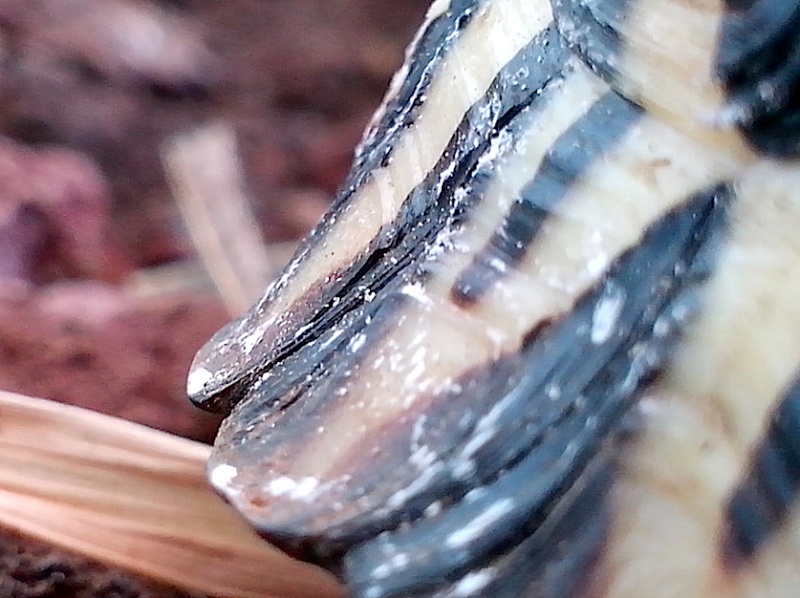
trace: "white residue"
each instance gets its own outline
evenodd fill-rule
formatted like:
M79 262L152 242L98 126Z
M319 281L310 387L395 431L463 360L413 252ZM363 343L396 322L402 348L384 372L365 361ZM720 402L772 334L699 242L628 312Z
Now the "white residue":
M285 476L280 476L269 482L265 487L265 491L273 496L285 496L292 499L296 498L310 500L312 493L317 487L319 482L316 478L308 476L298 480Z
M653 333L656 338L664 338L670 333L671 329L671 323L669 319L662 316L657 319L654 323L653 328Z
M609 263L609 258L604 252L599 252L587 262L587 270L590 275L594 277L598 277L607 270Z
M471 459L466 459L460 458L453 467L453 475L456 479L463 480L467 480L473 477L477 471L477 467L475 461Z
M262 340L268 326L268 323L261 323L255 330L248 334L241 337L239 341L239 344L245 354L250 354L257 344Z
M366 335L363 333L359 333L352 338L349 344L348 348L352 353L356 353L364 344L366 340Z
M421 445L411 453L409 459L410 463L422 471L434 463L435 463L438 457L437 453L432 450L426 445Z
M487 169L492 172L495 169L493 163L506 154L513 144L514 140L513 135L506 129L502 129L492 141L488 149L480 155L476 166L476 170L480 170Z
M313 323L309 323L300 327L294 332L293 337L294 339L299 338L314 326L314 324Z
M212 486L219 489L227 489L238 474L237 468L227 464L219 464L212 469L209 474L209 480Z
M406 384L415 383L418 379L422 378L426 371L428 363L427 354L427 350L425 346L419 346L410 357L410 364L412 368L406 375Z
M393 555L393 556L374 568L372 572L372 577L376 579L386 579L393 573L408 566L410 559L406 553L398 553Z
M546 385L544 390L546 397L550 400L555 401L561 398L562 392L561 386L557 383L551 382Z
M590 337L593 344L599 345L607 341L611 336L615 328L625 302L625 291L612 285L605 294L601 297L594 310L592 318Z
M435 517L441 513L443 508L441 501L434 501L423 510L423 516L427 518Z
M427 415L422 415L416 419L412 427L412 431L410 440L412 452L417 449L420 445L420 441L424 433L425 426L427 421Z
M208 383L213 380L214 376L207 368L198 368L192 371L191 371L188 377L186 390L188 395L193 396L200 394Z
M322 350L327 348L342 335L343 331L342 329L337 329L321 342L318 349Z
M484 589L492 580L494 576L493 570L489 569L477 570L466 575L454 585L452 595L459 598L464 598L474 595Z
M387 501L387 506L391 508L396 508L402 505L408 500L423 491L441 471L444 466L439 462L435 462L420 474L414 481L405 488L396 492L389 497Z
M447 547L455 549L462 548L483 535L488 528L513 509L514 503L512 499L506 498L497 501L479 515L467 526L450 534L445 541Z
M497 272L500 273L505 273L508 269L508 265L506 261L498 257L493 256L489 262L489 266Z
M453 193L453 195L456 205L461 204L469 195L468 191L462 186L456 189Z
M421 283L411 283L403 286L400 290L401 293L417 300L422 303L426 303L430 302L430 298L427 293L424 287Z
M515 402L515 397L512 393L507 395L499 402L492 407L486 415L479 420L470 439L465 445L461 452L455 465L454 472L456 476L461 478L472 475L475 466L471 459L474 454L483 446L496 436L497 432L497 423L500 416Z
M427 416L421 415L414 423L411 434L410 443L410 455L409 460L411 464L422 472L438 460L438 454L429 447L421 442L424 434L425 424L427 420Z

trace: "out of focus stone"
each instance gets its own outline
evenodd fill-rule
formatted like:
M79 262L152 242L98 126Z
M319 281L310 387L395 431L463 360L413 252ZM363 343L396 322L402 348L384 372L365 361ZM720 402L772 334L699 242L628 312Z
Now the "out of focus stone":
M48 286L45 290L7 286L0 288L0 388L80 406L117 416L197 440L211 442L219 420L191 406L185 396L185 375L194 353L229 317L217 301L208 297L174 296L144 300L131 298L114 287L97 283L71 283Z
M300 0L273 2L251 0L0 0L0 130L26 142L66 145L84 152L101 166L112 187L120 236L139 267L158 265L192 256L160 164L160 149L166 138L222 117L236 129L248 187L269 243L297 239L291 200L282 192L288 188L313 188L329 196L342 181L355 144L401 60L405 48L431 0ZM165 33L158 43L142 42L154 33Z
M130 272L131 264L120 245L114 240L109 189L102 174L90 160L73 151L55 148L36 150L26 148L6 138L0 138L0 278L16 277L41 283L64 278L119 281Z

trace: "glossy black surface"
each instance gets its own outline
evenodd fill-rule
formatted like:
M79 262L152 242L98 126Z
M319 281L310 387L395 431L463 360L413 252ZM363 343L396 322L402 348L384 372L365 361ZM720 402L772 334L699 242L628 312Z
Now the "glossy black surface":
M728 93L728 104L726 111L730 120L737 124L754 148L765 155L790 158L800 156L800 0L726 0L727 13L723 18L718 46L716 71Z
M795 380L785 394L774 412L762 439L755 450L744 478L737 486L727 505L722 551L728 566L739 567L756 557L760 550L781 527L800 495L800 380Z

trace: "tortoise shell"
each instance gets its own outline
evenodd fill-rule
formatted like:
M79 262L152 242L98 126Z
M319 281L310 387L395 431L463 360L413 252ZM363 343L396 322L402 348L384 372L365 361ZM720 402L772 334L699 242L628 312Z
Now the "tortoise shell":
M189 376L188 393L199 406L228 412L209 465L210 481L265 538L294 555L324 566L344 579L353 597L419 596L564 597L796 596L800 581L800 215L800 0L436 0L356 153L352 169L328 213L257 305L218 333L198 354Z

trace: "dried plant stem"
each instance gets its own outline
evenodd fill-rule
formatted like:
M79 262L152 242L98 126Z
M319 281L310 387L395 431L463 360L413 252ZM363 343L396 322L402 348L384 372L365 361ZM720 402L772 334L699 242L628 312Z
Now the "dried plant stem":
M205 465L209 450L207 446L104 415L43 400L0 392L0 525L105 563L181 588L224 598L317 598L342 596L341 590L332 579L320 571L290 559L261 541L206 484Z
M191 237L217 289L232 313L239 314L255 301L262 293L276 267L272 262L250 211L237 154L235 134L229 125L219 122L173 138L164 148L163 157L166 171Z

